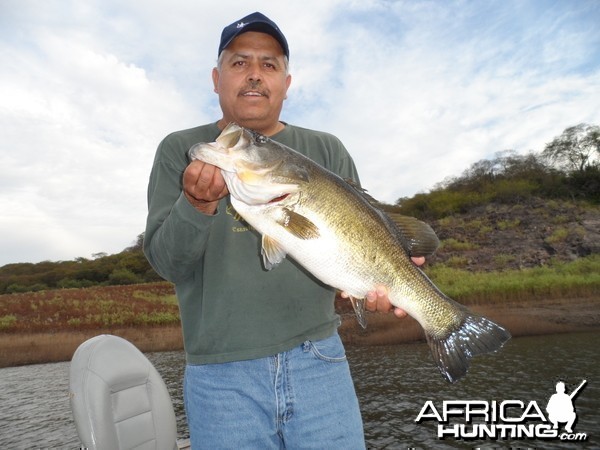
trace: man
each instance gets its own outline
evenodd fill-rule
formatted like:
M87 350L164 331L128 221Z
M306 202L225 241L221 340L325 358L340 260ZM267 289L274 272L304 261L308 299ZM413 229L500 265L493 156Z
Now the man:
M233 122L258 132L299 151L343 177L358 178L353 161L340 141L332 135L296 127L280 121L280 114L291 80L288 70L289 49L286 39L275 23L260 13L253 13L226 27L222 33L218 54L218 64L212 74L214 90L218 94L223 117L215 123L173 133L165 138L158 148L150 179L148 192L149 210L143 251L159 275L175 283L180 308L187 363L184 384L184 397L193 448L365 448L359 409L343 347L336 331L340 322L333 305L334 290L323 285L292 261L286 260L270 273L262 269L259 254L259 236L249 229L228 202L228 192L219 169L198 161L188 162L187 151L195 142L213 142L228 123ZM384 289L375 287L368 297L368 310L392 310Z

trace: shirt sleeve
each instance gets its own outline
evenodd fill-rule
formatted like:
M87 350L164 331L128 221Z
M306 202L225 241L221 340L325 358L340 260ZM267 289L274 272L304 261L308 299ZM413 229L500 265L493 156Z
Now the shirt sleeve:
M151 265L159 275L172 282L177 283L191 276L202 260L214 216L206 215L196 210L189 202L182 191L182 176L187 164L185 152L180 156L177 147L165 139L159 146L150 177L148 189L148 214L144 239L144 252Z

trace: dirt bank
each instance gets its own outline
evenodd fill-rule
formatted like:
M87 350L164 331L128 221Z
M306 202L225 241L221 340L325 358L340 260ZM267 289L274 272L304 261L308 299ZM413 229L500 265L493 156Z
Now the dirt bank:
M145 352L178 350L183 348L182 336L180 326L166 327L124 328L47 333L0 334L0 367L5 367L30 364L65 361L70 360L78 346L89 338L102 334L113 334L128 340Z
M0 367L70 360L77 347L86 340L94 336L105 333L120 336L130 341L144 352L178 350L183 348L180 326L163 327L130 328L48 333L0 334ZM489 318L509 329L514 337L521 336L583 331L600 330L600 297L573 299L537 301L528 303L510 303L494 305L469 305L472 310ZM368 314L369 325L365 331L358 325L352 313L342 315L343 320L339 332L346 345L382 345L404 343L424 340L423 332L417 322L410 317L400 320L391 314Z
M508 329L514 337L532 335L539 335L569 332L586 331L596 329L600 330L600 297L593 298L538 300L530 302L509 303L489 305L469 305L470 310L487 317ZM419 324L410 317L400 320L391 314L368 314L368 325L366 330L362 329L355 320L353 313L343 314L343 320L339 332L342 338L346 344L367 345L385 345L411 342L424 340L424 334Z

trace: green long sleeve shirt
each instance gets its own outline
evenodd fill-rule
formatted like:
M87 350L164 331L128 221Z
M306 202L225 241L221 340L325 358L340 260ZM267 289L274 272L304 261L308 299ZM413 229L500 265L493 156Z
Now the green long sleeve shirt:
M153 268L163 277L175 284L180 311L186 356L189 364L218 363L264 357L288 350L305 341L325 338L333 334L340 322L334 310L334 290L322 284L289 257L273 270L267 271L263 268L260 253L261 237L245 223L232 207L228 197L221 200L215 215L210 216L197 211L182 194L182 174L189 163L187 152L194 143L214 141L221 132L215 123L170 134L159 145L150 177L148 191L149 210L145 234L144 251ZM285 128L271 138L304 154L319 164L343 177L358 180L356 169L350 156L340 141L330 134L309 130L286 124Z

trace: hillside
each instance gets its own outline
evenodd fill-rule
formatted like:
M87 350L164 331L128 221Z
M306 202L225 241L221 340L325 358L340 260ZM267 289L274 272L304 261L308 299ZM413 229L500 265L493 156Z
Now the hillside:
M475 207L467 212L456 214L429 222L441 240L441 246L433 257L429 258L428 263L433 265L442 263L451 267L464 268L475 271L496 271L542 266L552 261L568 261L600 252L600 206L586 203L563 200L550 200L534 197L522 202L510 204L496 202Z
M442 243L434 256L428 258L427 266L441 265L473 271L497 271L544 266L552 261L566 262L585 256L600 253L600 205L581 201L532 197L514 202L493 202L485 203L436 219L421 218L431 225ZM107 285L125 285L160 281L160 277L151 269L142 252L140 236L136 245L114 255L107 255L92 259L80 258L74 261L10 264L0 268L0 294L4 294L62 288L76 288Z

